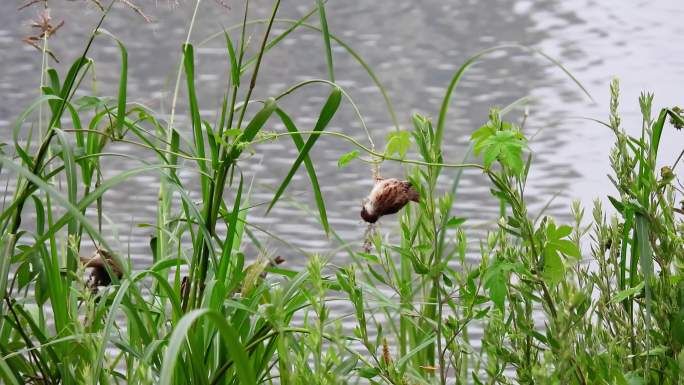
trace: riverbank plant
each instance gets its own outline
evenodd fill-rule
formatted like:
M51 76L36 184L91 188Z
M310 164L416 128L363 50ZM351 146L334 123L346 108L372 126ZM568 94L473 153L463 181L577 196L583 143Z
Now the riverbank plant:
M618 112L619 82L611 83L609 121L597 123L614 133L615 143L609 159L614 193L587 210L578 201L569 208L570 222L530 212L526 200L527 177L534 172L534 154L529 148L525 129L511 118L524 99L491 111L470 138L473 161L449 159L441 150L451 98L468 67L492 51L518 49L539 54L567 73L558 62L534 49L506 45L477 53L460 67L448 85L436 123L422 113L411 116L411 130L401 130L389 97L374 72L350 46L329 31L323 0L314 2L311 11L298 20L278 20L280 1L275 0L267 20L250 20L249 0L244 3L242 23L208 38L224 40L228 75L218 117L203 116L196 88L195 47L191 19L186 40L182 45L170 109L166 115L127 98L128 54L124 43L105 30L107 7L80 55L65 74L49 67L49 33L33 42L42 50L41 95L15 120L12 142L2 148L1 173L9 181L0 220L0 293L0 377L7 384L253 384L260 383L305 384L369 383L376 384L680 384L684 378L684 206L684 189L677 175L681 162L663 166L659 152L662 133L670 130L679 138L684 120L678 107L654 109L652 94L641 95L642 122L623 122ZM289 141L298 151L267 207L286 203L286 190L297 172L307 175L314 198L312 208L296 204L305 215L313 214L331 240L338 242L349 264L330 263L333 255L298 254L309 262L300 272L287 268L260 243L248 215L257 215L250 181L239 168L264 141ZM384 162L402 162L421 199L387 220L397 220L396 232L368 227L365 242L343 240L328 220L321 185L333 182L319 179L309 153L323 134L348 142L351 151L340 155L339 166L362 160L370 164L369 177L379 176ZM153 229L148 266L132 266L127 251L109 243L101 225L107 216L102 203L108 191L142 174L154 175L159 183L156 223L139 224ZM253 98L261 66L271 49L300 27L320 32L328 78L303 81L261 101ZM364 68L382 96L396 129L379 150L350 94L336 83L332 46L338 44ZM455 212L461 174L466 167L480 171L491 186L492 201L499 206L499 219L482 239L466 236L467 219ZM75 94L93 75L92 49L115 43L121 56L118 95ZM311 129L298 128L282 102L304 87L325 87L329 92ZM327 128L342 103L352 105L369 144ZM99 272L112 279L109 286L90 285L79 256L96 247L112 259ZM106 158L128 157L140 165L106 178ZM110 149L116 142L138 147L146 156L132 157ZM248 29L261 26L256 50L248 50ZM179 123L175 107L186 104L189 118ZM247 247L259 251L256 258L245 257ZM275 122L283 123L284 132L271 129ZM446 190L438 181L451 180ZM286 28L274 33L276 22ZM320 27L310 23L317 15Z

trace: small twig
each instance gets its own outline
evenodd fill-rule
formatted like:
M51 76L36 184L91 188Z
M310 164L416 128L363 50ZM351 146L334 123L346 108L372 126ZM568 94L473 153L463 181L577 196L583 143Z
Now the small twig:
M32 0L22 6L21 6L16 10L20 11L33 5L41 2L46 3L47 3L47 0Z
M118 0L122 3L129 7L135 12L139 14L147 23L151 23L152 19L143 12L141 7L129 0Z

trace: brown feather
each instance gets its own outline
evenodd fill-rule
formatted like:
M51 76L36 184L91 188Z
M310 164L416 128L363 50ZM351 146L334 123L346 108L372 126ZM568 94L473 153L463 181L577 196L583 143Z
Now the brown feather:
M400 210L410 201L419 202L419 192L407 181L402 181L394 178L388 179L378 179L362 209L361 215L364 220L370 223L374 223L380 216L397 213Z
M113 257L106 250L98 248L92 256L88 257L80 256L80 260L84 267L92 269L88 278L87 284L92 290L96 291L98 286L106 286L111 283L112 279L107 269L107 266L115 276L120 280L122 276L122 269Z

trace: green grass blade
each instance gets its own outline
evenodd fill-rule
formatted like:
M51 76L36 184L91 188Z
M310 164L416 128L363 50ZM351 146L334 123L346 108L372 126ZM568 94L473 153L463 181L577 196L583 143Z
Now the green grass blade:
M651 288L651 280L654 274L653 259L653 255L650 243L650 235L649 226L647 218L637 212L635 217L636 231L639 253L639 263L644 276L646 303L646 313L644 318L645 320L646 326L650 331L651 311L652 307Z
M241 384L256 384L256 378L251 367L245 350L236 331L226 320L224 316L215 310L207 309L198 309L187 313L178 323L169 339L169 343L165 353L161 370L160 385L171 385L175 366L181 349L187 340L189 331L195 322L199 319L205 317L215 324L224 343L227 351L234 363L238 381ZM198 354L194 352L188 354Z
M199 158L205 158L205 147L204 136L202 130L202 122L200 117L198 104L195 87L194 62L194 50L192 44L185 44L183 48L184 52L184 67L187 83L188 95L190 112L194 137L194 142L196 153ZM209 180L205 177L201 177L202 192L205 199L209 188ZM205 161L196 161L203 172L207 172L207 166Z
M67 187L67 197L70 204L75 207L78 202L78 175L71 145L64 134L60 129L55 129L56 134L62 147L61 155L64 165L64 173L66 177ZM67 250L67 267L69 271L76 272L78 257L74 252L73 248L69 247ZM68 237L75 239L78 234L78 223L74 217L68 224Z
M244 180L241 173L237 192L234 201L233 210L230 215L228 221L228 234L225 242L224 243L220 262L217 274L217 280L222 283L226 283L226 275L228 266L232 252L234 240L236 235L237 220L240 212L240 207Z
M96 229L86 218L81 212L79 208L73 205L71 202L52 186L25 168L18 165L8 158L0 156L0 162L3 166L15 172L28 180L42 190L54 198L64 207L68 214L73 216L91 232L101 243L106 249L110 250L106 241L99 233Z
M312 162L308 154L304 159L304 164L310 179L321 222L326 234L330 234L330 226L329 226L325 204L315 170ZM276 112L279 115L287 130L292 133L297 133L298 130L290 117L281 109L277 109ZM300 135L290 135L298 151L301 152L305 145L303 140Z
M0 293L6 293L12 256L16 240L16 235L6 233L2 237L0 244L0 249L2 252L2 259L0 262ZM0 300L0 326L4 323L5 317L4 308L5 302Z
M0 355L0 373L2 373L2 380L8 384L14 385L18 385L20 384L16 377L4 358Z
M304 160L320 135L321 134L311 134L307 141L301 150L297 158L275 194L267 210L267 214L270 211L288 186L291 180L298 168ZM313 131L316 132L324 130L336 112L340 104L342 95L339 88L334 88L331 93L322 109Z
M650 149L652 157L652 161L656 160L663 128L665 123L668 112L668 109L662 109L657 120L654 124L651 131Z
M240 86L240 69L238 65L237 59L233 44L227 31L224 29L224 34L226 42L228 52L229 56L231 73L231 82L233 86L238 87Z
M124 121L126 114L127 86L128 58L127 50L122 42L111 33L101 28L98 33L104 34L112 38L117 44L120 50L121 58L121 65L119 83L119 87L117 103L116 128L115 132L119 135L123 134Z
M93 378L93 385L98 385L100 382L100 373L102 369L106 349L110 333L115 321L115 315L130 285L131 281L129 280L124 280L121 284L115 297L110 306L107 318L105 322L105 326L102 332L103 334L99 340L100 344L97 355L97 358L95 362L95 366Z
M328 29L328 25L325 10L325 6L323 0L316 0L321 26L326 55L327 69L328 69L329 79L331 82L335 82L332 52L330 42L330 35Z
M231 150L228 155L227 161L231 162L237 159L243 150L243 144L252 141L257 134L258 133L275 110L277 105L274 99L270 98L265 103L264 107L254 116L242 133L235 141L232 146Z
M28 118L41 104L52 101L58 101L62 99L56 95L43 95L30 104L30 106L22 111L18 118L14 122L12 135L15 145L15 149L25 163L30 167L32 167L32 160L19 144L20 140L19 135L23 124Z

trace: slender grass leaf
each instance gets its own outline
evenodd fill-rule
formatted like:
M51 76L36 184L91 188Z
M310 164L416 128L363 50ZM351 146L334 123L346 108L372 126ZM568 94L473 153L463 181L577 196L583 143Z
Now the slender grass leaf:
M244 130L240 136L236 138L233 144L226 160L231 162L237 159L243 150L243 145L253 140L257 134L262 128L271 115L277 107L277 105L273 97L266 100L263 108L258 112L255 115Z
M623 301L628 298L632 297L642 291L644 287L644 280L636 286L618 292L610 299L610 303L618 303Z
M224 34L228 51L230 64L231 74L231 82L234 87L240 87L240 69L238 65L234 47L227 31L224 30Z
M322 225L326 234L329 234L330 228L327 217L327 212L324 200L313 164L309 156L308 155L304 157L304 164L310 179L315 199ZM300 154L306 144L301 137L297 128L291 118L281 109L277 109L276 111L288 131L295 135L290 135Z
M310 135L310 136L305 144L302 148L297 158L275 194L267 210L268 214L288 186L292 178L299 167L306 157L320 135L315 133ZM340 88L334 88L328 98L320 113L319 118L313 130L315 132L323 131L336 112L340 104L342 95Z
M328 69L329 79L331 82L335 82L332 52L330 42L330 35L328 29L328 25L325 10L324 0L316 0L316 2L320 19L322 34L325 48L327 68Z
M654 273L653 268L653 257L650 242L650 238L649 225L646 218L640 214L636 214L635 218L636 226L636 239L638 244L639 254L639 261L645 283L646 311L645 321L646 327L650 329L652 303L651 292L651 280Z
M257 384L256 380L243 345L241 344L239 336L235 329L228 323L223 315L214 310L204 308L191 311L181 318L169 339L169 343L164 356L159 383L162 385L171 385L175 366L181 349L186 342L191 328L198 319L205 317L214 323L222 338L227 351L234 363L238 381L242 384ZM197 354L195 351L188 354Z
M236 228L240 211L240 207L243 187L243 177L240 173L240 180L234 201L233 210L230 215L228 221L228 232L227 237L223 245L223 249L216 276L217 280L222 283L226 283L226 278L228 267L232 253L235 237L237 232Z
M126 113L127 87L128 61L128 53L123 43L111 33L101 28L98 33L106 35L112 38L117 44L119 48L121 57L121 65L119 81L119 86L117 102L116 129L117 135L123 135L123 130Z
M114 325L115 315L131 283L131 280L124 280L121 284L114 299L109 307L109 311L102 334L102 337L98 339L100 343L95 365L93 380L93 385L98 385L100 381L100 372L102 369L105 351L107 347L110 333L113 326Z

